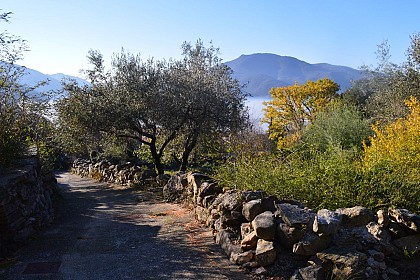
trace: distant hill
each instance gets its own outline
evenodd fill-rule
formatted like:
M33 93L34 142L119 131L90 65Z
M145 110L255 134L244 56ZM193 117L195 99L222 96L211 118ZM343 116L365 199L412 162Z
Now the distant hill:
M225 63L234 71L233 75L243 84L247 84L245 91L251 94L252 97L269 98L269 90L273 87L292 85L297 81L299 83L304 83L308 80L316 80L327 77L339 84L342 91L349 87L352 80L356 80L361 78L360 71L349 67L332 65L325 63L311 64L293 57L276 55L267 53L259 53L248 55L242 55L236 59Z
M41 92L54 90L55 91L62 89L61 81L64 79L69 80L67 79L72 79L76 81L80 85L90 84L87 81L78 77L67 75L61 73L49 75L50 74L44 74L34 69L26 68L25 75L21 77L20 83L25 84L29 86L33 86L40 82L48 80L48 84L38 88L35 92Z

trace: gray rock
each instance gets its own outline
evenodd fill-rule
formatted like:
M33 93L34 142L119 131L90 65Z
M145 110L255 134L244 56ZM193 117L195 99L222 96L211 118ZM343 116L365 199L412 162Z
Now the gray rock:
M250 223L242 223L241 226L241 238L243 238L247 235L253 230L252 227Z
M420 252L420 234L415 234L417 235L411 235L394 240L393 243L395 246L404 251L408 251L409 253L414 254Z
M369 255L373 257L373 259L379 262L380 262L384 261L385 257L384 253L374 250L368 250Z
M308 224L310 222L314 219L315 215L314 213L307 209L303 209L296 205L286 203L284 204L277 204L275 205L280 215L284 222L286 222L289 226L294 227L301 227Z
M261 201L261 199L255 199L257 200L252 200L243 204L242 214L247 220L251 222L256 216L264 212Z
M388 211L391 218L392 219L397 222L404 225L418 233L420 233L420 216L417 215L413 213L406 209L392 209Z
M184 192L187 185L187 181L186 174L180 172L172 176L164 187L163 190L163 196L166 201L175 201L181 198L182 197Z
M226 255L230 258L232 254L239 253L240 253L240 249L239 245L234 244L231 240L233 236L233 234L226 230L222 229L216 233L216 241L215 239L216 244L219 244L224 251Z
M337 231L338 229L341 224L342 219L342 215L330 210L324 209L322 209L318 211L314 221L313 227L313 231L317 233L317 234L321 236L324 235L329 235L327 236L334 235Z
M370 223L366 225L366 227L368 230L368 232L380 242L385 243L389 243L391 239L391 236L387 228L382 225L372 222L370 222Z
M401 238L409 235L410 234L409 229L405 226L395 222L390 221L388 227L389 231L394 237L395 238Z
M274 216L272 212L268 211L265 212L260 214L255 217L251 224L258 237L263 239L266 240L273 240L275 236L276 230L276 226L274 220Z
M291 249L295 243L302 239L305 233L305 230L300 229L292 227L285 223L279 223L277 227L277 234L279 237L280 244L285 247L289 249Z
M322 266L318 265L311 265L313 266L309 266L299 269L298 271L299 275L301 278L299 279L306 280L324 280L326 276L325 274L326 274L324 269Z
M267 195L265 191L261 190L256 190L258 191L244 191L242 194L244 201L244 202L248 202L252 200L261 199L267 197Z
M324 263L328 263L332 264L334 268L333 273L338 277L348 277L344 279L352 279L352 278L362 274L363 276L363 265L365 260L367 260L367 256L363 253L356 251L356 250L344 247L332 247L322 252L317 253L316 256Z
M237 191L233 190L230 190L222 195L220 203L218 206L219 211L220 210L224 210L223 209L231 211L233 210L238 211L242 211L242 199L240 195Z
M241 249L244 250L248 250L255 249L257 245L258 239L259 239L254 230L253 232L252 232L245 236L241 242Z
M236 211L232 211L222 210L220 213L220 220L223 228L229 228L236 232L240 232L240 225L246 221L241 212Z
M222 192L222 187L218 186L219 185L215 182L203 182L200 187L199 192L199 197L202 198L203 198L207 196L214 196Z
M230 259L233 262L239 265L244 265L242 264L248 263L253 259L254 255L255 254L251 251L245 251L247 252L233 253L231 254Z
M261 266L265 266L270 265L274 263L276 258L276 253L273 242L272 241L268 241L261 239L259 239L257 243L256 251L255 256L257 263Z
M336 212L343 215L343 226L346 227L353 227L364 226L368 224L369 222L373 221L373 215L372 211L364 207L358 206L354 206L356 207L348 208L340 208L336 210Z
M196 219L202 223L206 223L210 215L209 210L205 208L200 206L196 206L195 209L195 213Z
M260 268L256 268L253 272L255 275L259 276L263 276L268 274L268 271L263 267L258 267Z
M293 253L300 255L310 256L315 254L325 249L329 246L331 242L331 238L328 236L319 236L315 234L312 232L306 232L302 240L298 242L293 245Z

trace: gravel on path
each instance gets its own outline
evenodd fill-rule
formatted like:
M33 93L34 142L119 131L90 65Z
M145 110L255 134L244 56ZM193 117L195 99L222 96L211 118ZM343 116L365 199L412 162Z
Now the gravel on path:
M214 242L210 231L196 222L189 211L177 204L165 203L156 195L150 192L131 189L105 183L100 183L68 173L57 174L61 196L56 200L57 210L55 222L17 252L13 262L8 268L0 270L0 279L163 279L249 279L249 277L236 266L230 263L219 247Z

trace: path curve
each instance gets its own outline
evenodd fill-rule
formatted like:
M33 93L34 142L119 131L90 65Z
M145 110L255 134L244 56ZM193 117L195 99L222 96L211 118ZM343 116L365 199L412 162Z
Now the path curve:
M57 201L58 207L56 221L16 254L16 261L6 272L6 279L162 279L250 279L238 267L229 263L219 246L215 245L210 231L196 223L190 213L178 204L164 203L150 192L133 190L110 184L100 183L68 173L60 173L57 177L62 195Z

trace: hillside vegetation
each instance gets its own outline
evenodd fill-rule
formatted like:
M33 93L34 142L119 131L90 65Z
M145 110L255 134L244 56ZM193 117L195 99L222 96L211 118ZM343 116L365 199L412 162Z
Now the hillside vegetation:
M19 83L26 68L15 65L27 48L24 40L6 33L0 33L0 168L10 168L28 146L36 146L44 166L53 169L64 155L90 158L97 161L105 159L118 163L127 162L153 166L159 175L169 171L199 169L216 177L224 187L242 189L263 189L280 197L297 199L314 208L335 208L358 205L374 208L400 207L420 212L420 122L420 35L414 35L407 52L407 61L400 66L389 62L389 47L385 42L378 49L379 64L375 69L364 67L364 78L357 81L340 96L338 82L327 78L270 89L272 100L266 103L264 122L268 124L268 133L256 132L250 125L246 108L244 88L233 76L232 70L218 58L219 50L211 45L207 47L199 40L195 44L187 43L182 44L183 57L178 60L142 60L139 56L123 51L113 56L111 69L104 68L102 54L98 51L91 51L87 54L92 67L84 71L89 83L82 84L69 80L63 82L63 91L32 94L45 82L29 87ZM9 13L0 14L0 22L8 21ZM54 104L50 101L53 94L58 98Z

